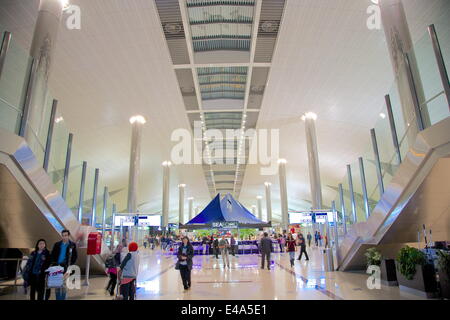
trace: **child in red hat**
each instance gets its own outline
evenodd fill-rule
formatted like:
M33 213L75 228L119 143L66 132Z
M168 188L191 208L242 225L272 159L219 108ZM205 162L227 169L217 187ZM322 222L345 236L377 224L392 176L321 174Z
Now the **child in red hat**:
M124 300L134 300L136 292L136 281L138 273L139 264L138 245L135 241L128 244L128 252L120 266L121 276L121 285L120 290Z

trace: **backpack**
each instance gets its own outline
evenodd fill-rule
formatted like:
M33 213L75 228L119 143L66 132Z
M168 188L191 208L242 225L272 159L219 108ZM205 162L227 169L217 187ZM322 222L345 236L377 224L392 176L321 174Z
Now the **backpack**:
M112 268L116 267L116 265L115 256L113 255L109 255L105 262L105 267L108 268Z

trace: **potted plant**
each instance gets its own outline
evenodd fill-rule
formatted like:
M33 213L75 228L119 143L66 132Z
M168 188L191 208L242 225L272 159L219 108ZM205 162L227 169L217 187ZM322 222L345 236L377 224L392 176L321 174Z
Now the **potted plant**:
M450 255L449 251L437 250L438 260L438 268L439 282L441 290L441 295L445 298L450 299Z
M396 261L397 277L400 289L408 292L429 298L436 297L437 285L434 266L431 264L427 263L426 257L424 253L418 249L407 246L399 250L399 252Z
M381 277L381 283L388 286L397 286L398 284L396 274L395 262L394 259L383 259L381 253L374 247L367 249L365 255L367 259L367 267L372 266L370 265L375 265L380 267Z

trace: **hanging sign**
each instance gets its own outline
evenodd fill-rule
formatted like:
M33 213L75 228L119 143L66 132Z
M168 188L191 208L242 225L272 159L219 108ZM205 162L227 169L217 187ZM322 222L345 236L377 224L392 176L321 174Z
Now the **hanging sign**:
M227 222L212 222L212 228L221 229L234 229L238 228L239 224L237 221L231 221Z

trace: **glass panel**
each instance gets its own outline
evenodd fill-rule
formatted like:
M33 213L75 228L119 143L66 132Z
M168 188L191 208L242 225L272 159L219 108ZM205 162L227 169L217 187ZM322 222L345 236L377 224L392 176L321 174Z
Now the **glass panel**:
M48 172L53 182L59 191L62 192L63 181L64 179L64 173L66 158L68 142L69 133L68 131L61 113L58 111L55 116L55 121L52 139L52 143L49 162L49 168Z
M359 166L359 162L354 162L356 163L351 164L351 168L353 181L354 196L355 198L357 217L357 222L361 222L366 220L363 192L362 188L361 177Z
M450 25L449 10L442 10L441 16L436 19L434 24L439 41L442 53L447 70L450 71Z
M36 158L39 164L42 166L44 161L44 147L36 136L33 130L32 131L28 125L27 126L27 130L32 133L30 134L27 143L29 147L32 151Z
M395 153L389 121L387 114L388 114L386 106L384 105L380 113L380 117L376 124L375 129L381 165L383 176L383 182L385 187L388 185L398 167L399 163L394 163L392 166L392 158Z
M372 147L370 142L370 147L368 147L366 151L363 155L363 162L365 171L366 181L366 185L368 194L370 211L371 213L380 199L376 169L376 165L375 162Z
M26 50L23 50L12 38L5 60L5 62L0 80L0 98L8 104L12 106L21 112L23 109L31 66L31 59Z
M433 125L442 120L450 116L450 111L446 97L444 93L442 93L432 100L428 102L426 106L427 108L430 119L431 125Z
M427 102L438 94L443 91L443 86L440 77L431 39L428 33L425 33L421 39L414 44L414 51L420 75L420 79L417 79L417 75L415 75L415 82L418 90L419 100L422 109L426 110ZM420 91L420 84L422 85L424 96L421 96Z
M13 133L18 134L20 125L21 117L21 112L13 106L8 103L2 99L0 97L0 128L4 129Z
M86 175L86 180L84 197L83 210L83 223L86 224L90 225L90 222L92 214L92 204L94 187L95 169L88 166L87 168Z

